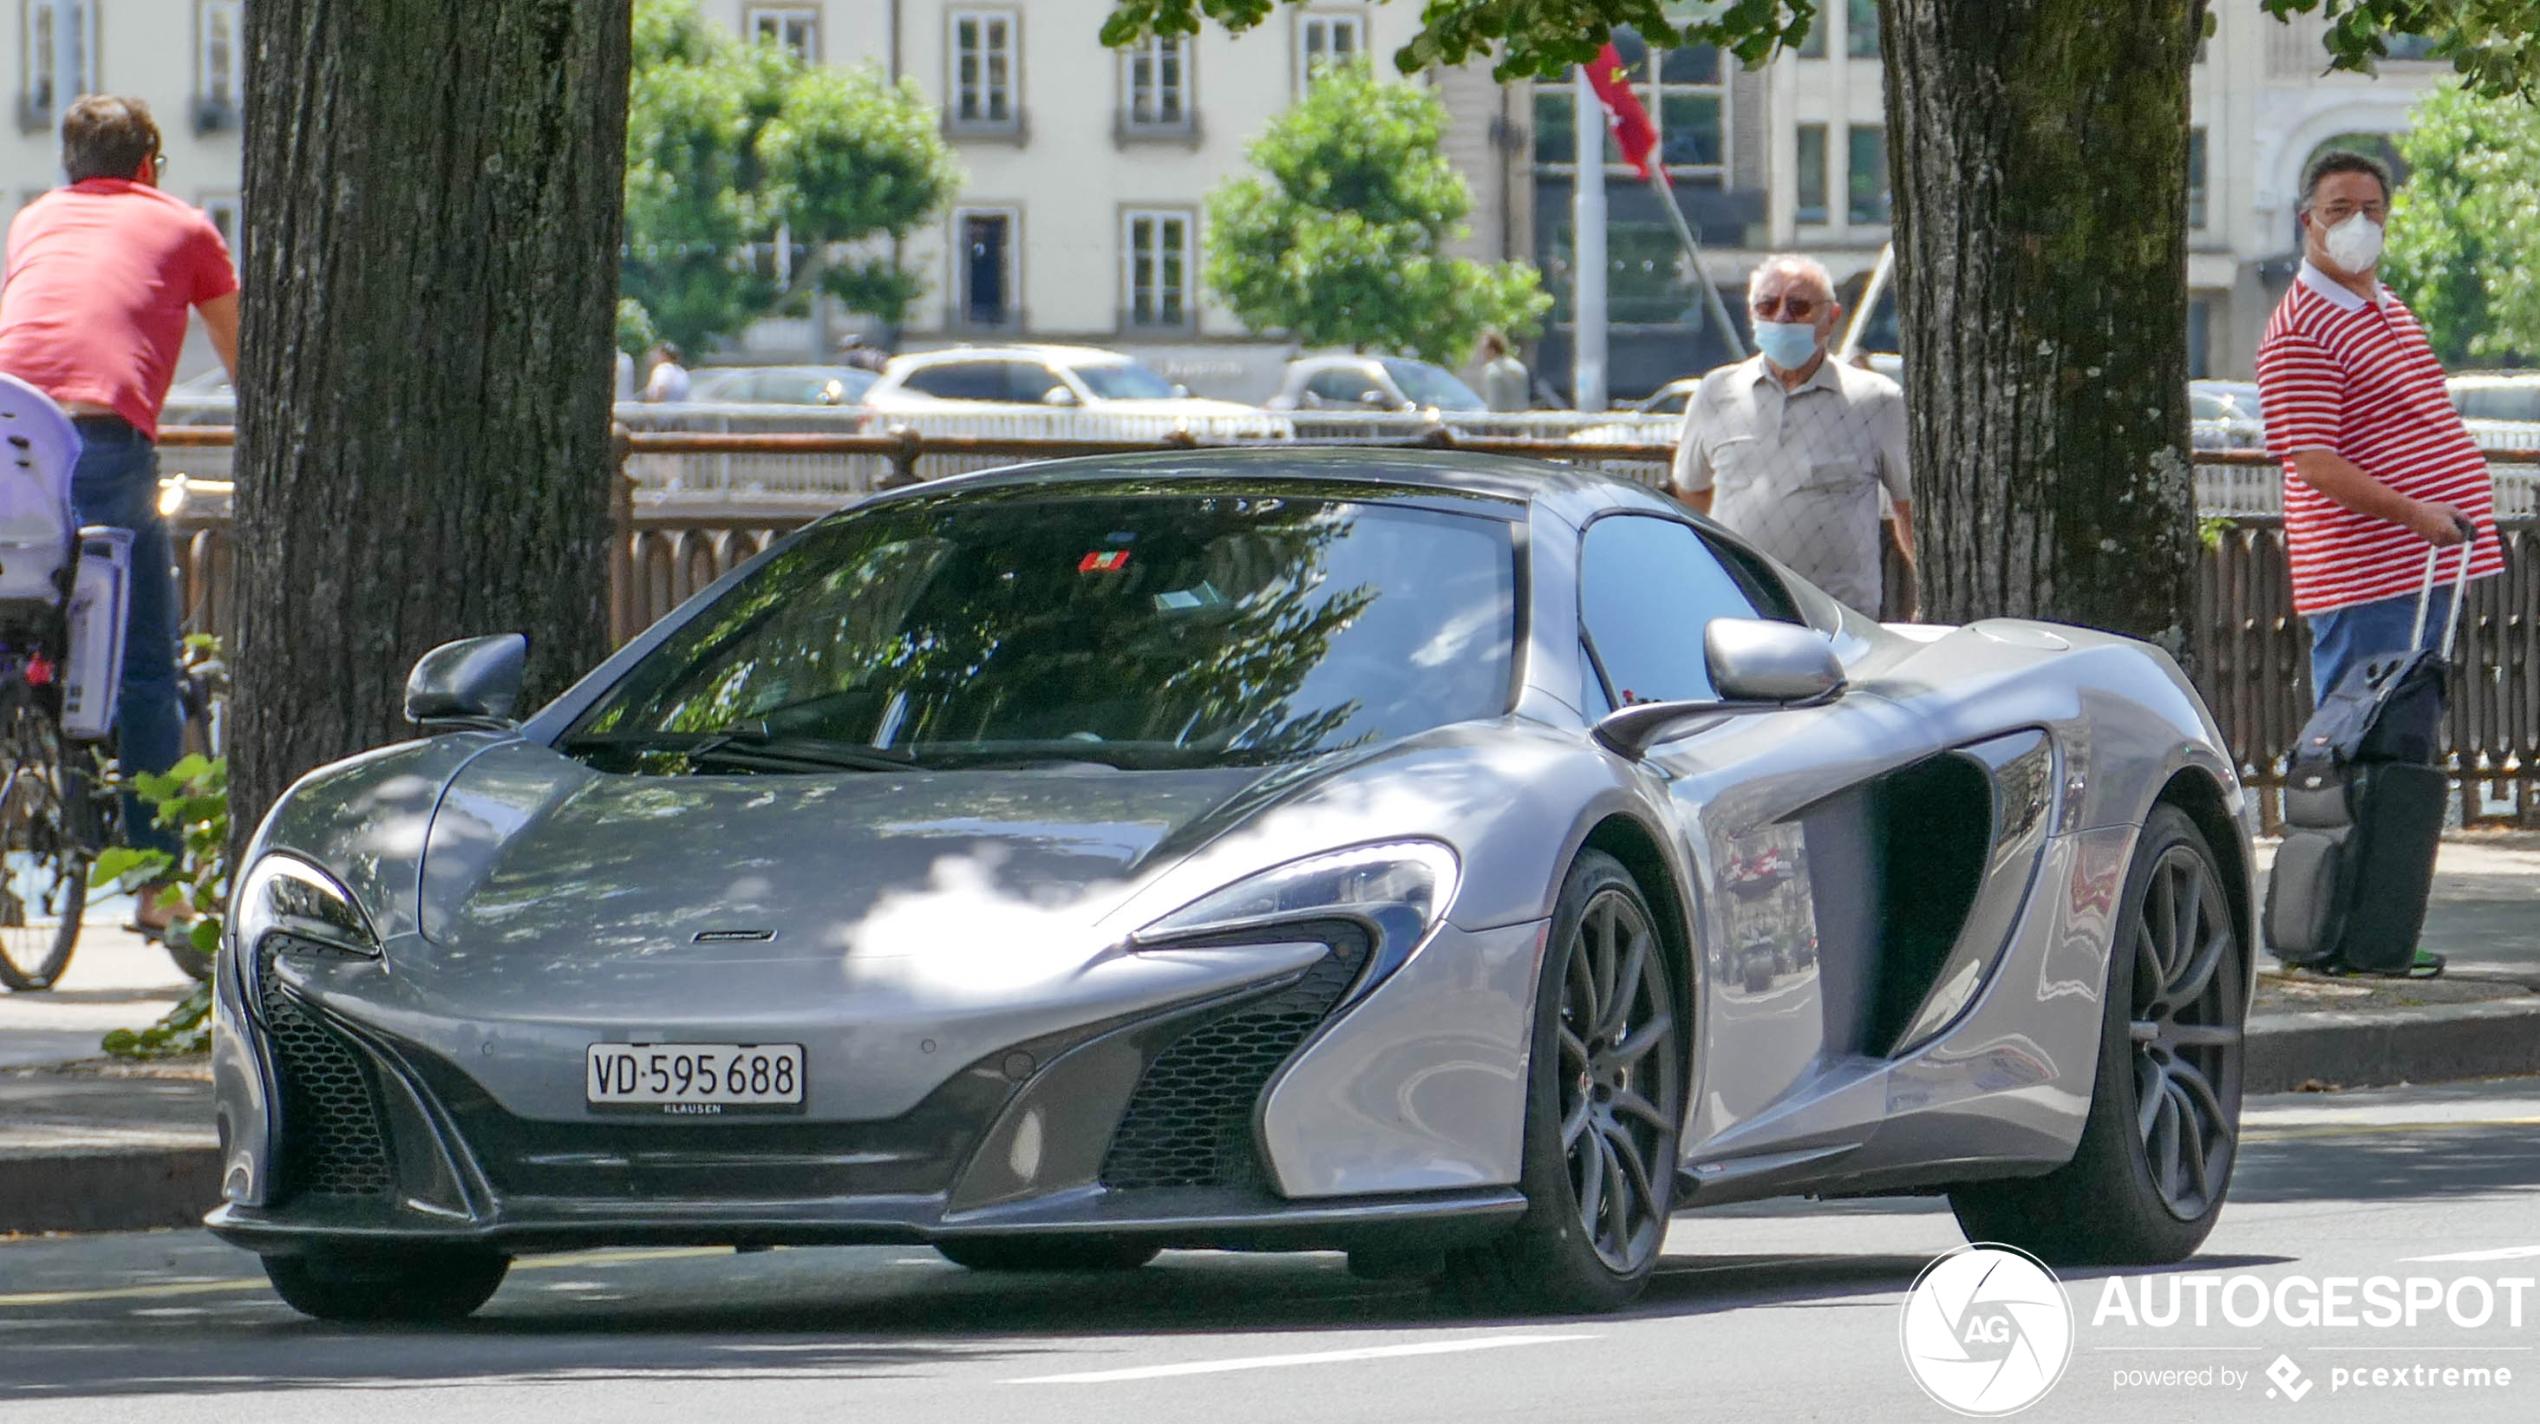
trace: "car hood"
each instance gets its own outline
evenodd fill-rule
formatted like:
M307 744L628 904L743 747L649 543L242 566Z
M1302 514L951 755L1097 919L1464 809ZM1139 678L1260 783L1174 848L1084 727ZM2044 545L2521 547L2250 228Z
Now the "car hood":
M1260 768L1128 772L1078 767L926 774L643 776L603 774L540 746L516 742L479 756L453 778L430 823L420 875L419 929L430 947L474 953L535 949L546 955L705 955L736 961L815 957L892 958L920 953L965 933L1001 938L1089 926L1119 904L1152 865L1167 864L1259 805Z

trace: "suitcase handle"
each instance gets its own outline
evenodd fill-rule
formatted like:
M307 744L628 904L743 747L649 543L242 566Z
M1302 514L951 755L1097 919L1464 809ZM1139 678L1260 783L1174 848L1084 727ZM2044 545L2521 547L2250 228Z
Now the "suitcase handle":
M2462 615L2462 598L2472 557L2478 537L2477 524L2466 518L2456 517L2455 523L2463 535L2454 578L2441 651L2445 663L2451 662ZM2411 634L2410 648L2414 650L2423 648L2441 546L2430 546L2428 552Z

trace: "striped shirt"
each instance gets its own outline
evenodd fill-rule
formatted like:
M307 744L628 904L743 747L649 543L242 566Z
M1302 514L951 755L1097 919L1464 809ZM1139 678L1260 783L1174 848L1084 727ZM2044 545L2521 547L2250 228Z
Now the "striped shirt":
M2484 535L2470 567L2473 578L2502 572L2502 550L2493 533L2493 489L2487 461L2448 400L2442 369L2414 315L2384 287L2368 302L2307 262L2267 327L2256 360L2269 451L2283 464L2288 554L2296 611L2305 616L2417 592L2425 565L2427 541L2400 524L2349 511L2296 474L2293 456L2308 449L2333 451L2406 497L2451 505L2478 523Z

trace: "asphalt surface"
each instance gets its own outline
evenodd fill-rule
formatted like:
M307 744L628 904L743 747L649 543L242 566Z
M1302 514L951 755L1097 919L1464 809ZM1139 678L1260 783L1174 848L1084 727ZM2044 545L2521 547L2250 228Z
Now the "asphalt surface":
M1887 1421L1953 1418L1914 1384L1899 1352L1899 1302L1925 1262L1962 1241L1949 1214L1922 1198L1834 1204L1763 1204L1680 1218L1648 1297L1631 1312L1604 1318L1478 1318L1418 1286L1355 1280L1338 1257L1173 1253L1130 1275L990 1276L963 1271L922 1248L587 1253L526 1259L480 1315L455 1329L341 1329L297 1318L265 1289L251 1258L191 1231L0 1241L0 1421L119 1420L204 1407L259 1421L583 1420L872 1419L894 1421L1207 1419L1210 1424L1567 1418ZM2237 1419L2275 1411L2320 1418L2529 1420L2540 1408L2540 1291L2509 1285L2540 1274L2540 1079L2253 1100L2233 1201L2202 1255L2178 1273L2065 1272L2075 1343L2063 1377L2024 1417L2043 1420ZM2107 1291L2235 1295L2232 1280L2375 1275L2429 1277L2439 1293L2474 1275L2522 1301L2523 1323L2467 1327L2432 1309L2413 1328L2307 1327L2281 1319L2158 1328L2107 1314ZM2505 1385L2444 1387L2445 1367L2510 1371ZM2406 1385L2355 1383L2355 1370L2432 1371ZM2281 1359L2301 1399L2269 1398L2267 1369Z

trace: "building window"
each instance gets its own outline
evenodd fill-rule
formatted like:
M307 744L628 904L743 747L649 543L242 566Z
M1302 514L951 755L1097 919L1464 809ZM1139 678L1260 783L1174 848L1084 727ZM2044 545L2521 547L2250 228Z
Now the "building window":
M1193 318L1191 275L1194 267L1192 238L1195 225L1190 212L1174 210L1131 210L1124 214L1124 284L1127 294L1126 325L1132 328L1188 328Z
M1880 125L1852 125L1848 131L1847 220L1854 225L1883 225L1890 222L1890 197L1885 128Z
M2213 301L2209 298L2197 297L2190 300L2188 310L2188 358L2190 379L2209 379L2211 368L2211 342Z
M1124 117L1129 130L1184 132L1191 126L1190 41L1186 36L1158 36L1131 45L1123 54Z
M1829 25L1828 17L1821 7L1813 18L1807 35L1797 49L1797 57L1809 59L1825 58L1827 52L1827 41L1826 36Z
M1296 87L1300 94L1320 69L1331 65L1352 63L1364 56L1366 49L1366 16L1358 14L1323 14L1309 13L1299 16L1297 27L1297 62Z
M52 126L56 109L54 90L56 25L60 23L71 48L70 65L79 94L97 91L96 46L99 0L26 0L23 13L24 61L25 68L20 119L22 128L41 130Z
M2191 129L2189 135L2187 165L2187 189L2188 227L2192 230L2204 230L2207 225L2207 130L2200 126Z
M1796 126L1795 194L1796 198L1795 221L1804 224L1823 224L1829 221L1827 174L1827 126L1821 122Z
M216 228L225 244L234 254L238 249L241 231L240 200L235 193L208 193L201 196L200 207Z
M194 121L198 134L236 129L242 108L243 0L200 0L197 16L198 53Z
M1008 12L962 12L951 14L952 45L951 122L954 129L1013 131L1019 127L1019 17Z
M1020 324L1019 277L1017 269L1019 215L1012 210L958 210L952 219L957 240L954 256L956 305L952 314L956 326L990 329L1010 328Z
M821 12L817 6L752 6L745 13L746 30L755 41L773 43L789 51L804 64L818 64L821 59Z
M1847 33L1847 54L1854 58L1878 58L1881 54L1880 20L1877 0L1848 0L1846 25Z

